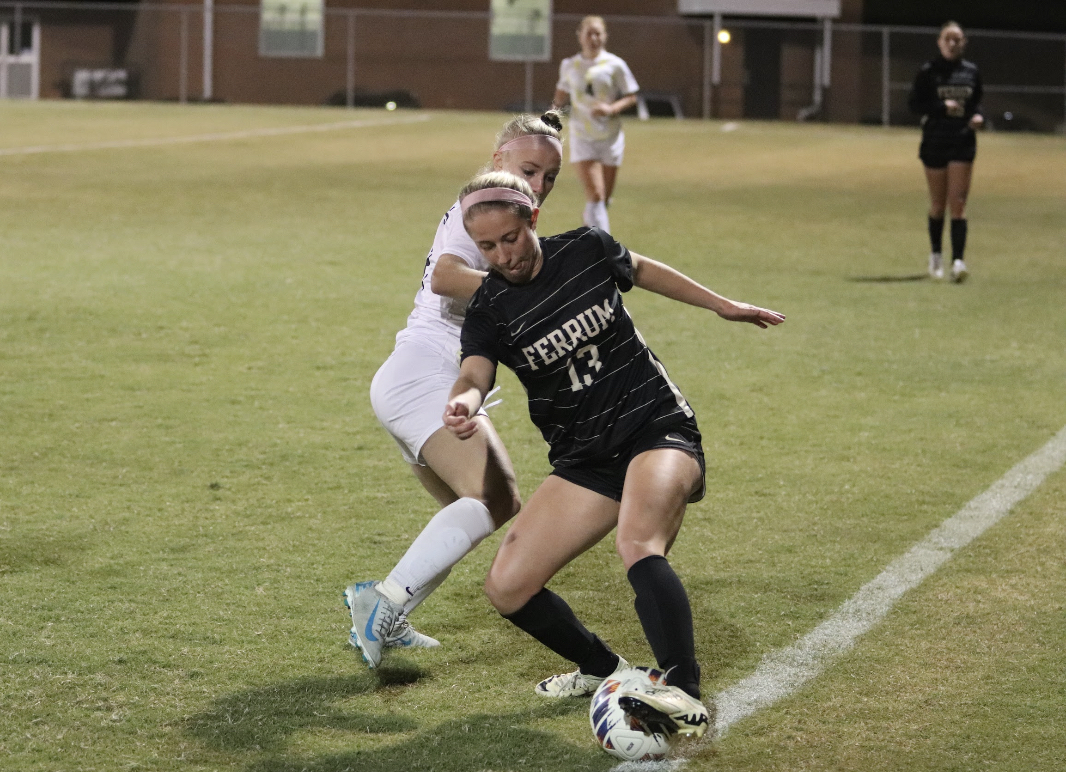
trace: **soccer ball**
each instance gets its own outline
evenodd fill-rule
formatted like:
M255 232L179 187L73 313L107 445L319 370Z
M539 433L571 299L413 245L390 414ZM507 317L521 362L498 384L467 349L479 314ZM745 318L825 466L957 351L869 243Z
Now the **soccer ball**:
M636 719L626 715L617 702L619 693L642 685L651 686L661 684L665 676L660 670L644 667L636 667L617 672L608 677L598 688L593 696L590 708L590 721L596 740L609 754L626 761L647 761L663 759L671 750L677 735L651 731Z

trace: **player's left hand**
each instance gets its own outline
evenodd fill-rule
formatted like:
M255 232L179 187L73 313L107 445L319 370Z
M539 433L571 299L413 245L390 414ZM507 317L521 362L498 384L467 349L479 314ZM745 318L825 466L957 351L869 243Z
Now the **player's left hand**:
M984 117L980 114L974 114L969 121L969 125L972 130L977 130L983 127L984 123Z
M730 321L747 322L764 329L770 326L775 326L786 320L785 315L778 312L737 301L730 301L729 305L718 312L722 318Z

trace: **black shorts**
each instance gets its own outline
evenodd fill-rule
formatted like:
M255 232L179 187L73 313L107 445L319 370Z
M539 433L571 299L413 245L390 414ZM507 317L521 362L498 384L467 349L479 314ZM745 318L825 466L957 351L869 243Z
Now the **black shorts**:
M695 503L704 497L706 489L706 468L700 433L694 418L690 418L679 424L647 432L638 436L622 450L616 460L605 466L578 466L554 467L552 474L577 485L601 494L616 501L621 501L626 474L630 463L640 453L659 448L675 448L690 454L699 463L701 478L698 490L688 499L689 503Z
M945 168L951 162L960 162L973 163L976 153L976 135L971 129L955 138L924 138L920 146L919 157L926 168L940 169Z

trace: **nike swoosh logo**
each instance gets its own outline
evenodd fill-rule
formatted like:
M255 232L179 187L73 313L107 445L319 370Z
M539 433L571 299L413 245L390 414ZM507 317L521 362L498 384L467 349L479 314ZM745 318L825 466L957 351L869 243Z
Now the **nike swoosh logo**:
M520 335L526 325L526 323L524 320L514 331L512 334L514 336Z
M380 605L380 600L375 603L374 608L371 613L365 626L364 633L369 641L373 642L377 642L380 640L373 634L372 623L374 618L379 605Z
M668 434L665 437L665 439L676 442L684 442L684 438Z

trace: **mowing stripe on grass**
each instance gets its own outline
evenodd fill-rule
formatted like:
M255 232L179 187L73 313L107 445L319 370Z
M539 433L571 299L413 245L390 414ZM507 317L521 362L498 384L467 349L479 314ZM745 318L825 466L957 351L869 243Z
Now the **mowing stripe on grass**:
M793 693L854 645L857 638L883 619L898 599L934 572L959 549L967 545L1010 512L1012 508L1039 487L1046 477L1066 464L1066 430L1065 426L1043 447L1016 465L986 491L977 496L863 587L828 619L794 644L767 655L752 675L715 696L718 712L716 725L719 736L723 735L733 724Z
M428 113L414 116L391 118L367 119L321 124L266 128L185 136L120 140L92 143L31 146L0 149L0 156L11 156L52 153L174 145L289 135L305 133L335 131L347 129L426 122L432 118Z

